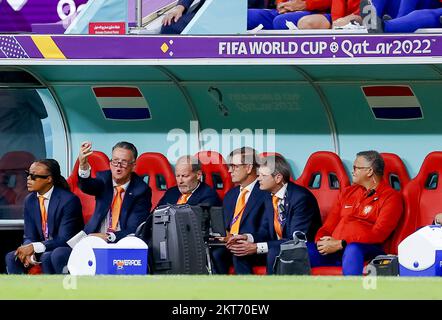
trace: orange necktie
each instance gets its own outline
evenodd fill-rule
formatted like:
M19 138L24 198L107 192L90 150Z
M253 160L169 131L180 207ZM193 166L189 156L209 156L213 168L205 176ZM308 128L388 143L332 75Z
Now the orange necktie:
M273 207L274 211L274 228L276 233L278 237L278 239L281 239L282 237L282 227L279 220L278 203L280 199L277 196L273 195L272 198Z
M236 204L232 222L231 223L230 234L237 235L239 232L240 223L246 204L246 195L248 191L248 190L244 188L241 192L239 196L239 198Z
M178 198L177 204L186 204L188 200L192 194L193 193L189 193L187 194L182 194L179 199Z
M39 205L40 206L41 220L42 231L45 239L49 238L48 237L47 230L47 214L46 209L44 205L44 201L45 199L43 195L38 195Z
M124 193L124 188L120 186L118 186L114 188L116 188L116 192L112 205L112 222L111 229L115 231L117 226L121 210L122 201L122 197L121 195L123 191Z

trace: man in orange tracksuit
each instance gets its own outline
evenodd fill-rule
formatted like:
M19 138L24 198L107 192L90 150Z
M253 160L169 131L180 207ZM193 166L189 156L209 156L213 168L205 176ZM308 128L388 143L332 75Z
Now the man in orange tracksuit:
M360 15L360 4L361 0L332 0L331 5L331 19L327 16L323 14L315 14L303 17L299 20L298 25L298 29L329 29L333 27L340 27L349 24L353 20L357 21L360 24L362 24L362 19Z
M315 13L322 13L330 19L329 11L331 6L332 0L276 0L277 9L248 9L248 30L253 29L262 24L264 29L269 30L276 30L289 29L286 25L286 21L290 21L296 25L301 18Z
M362 275L364 262L384 253L382 249L382 245L396 227L403 213L403 200L401 195L382 180L384 167L384 162L380 154L375 151L365 151L358 153L354 162L352 175L354 184L343 190L327 218L323 226L319 229L315 238L315 243L308 243L311 267L322 266L343 266L343 275Z

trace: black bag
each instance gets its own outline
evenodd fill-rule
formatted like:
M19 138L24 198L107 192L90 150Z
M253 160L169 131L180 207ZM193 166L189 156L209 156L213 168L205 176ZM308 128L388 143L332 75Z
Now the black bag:
M311 275L311 269L305 235L301 232L294 232L293 237L295 239L282 243L280 246L280 254L276 258L273 268L274 274L279 275ZM301 238L301 234L303 235Z
M152 214L152 238L150 250L152 251L152 273L157 274L207 274L208 272L206 265L206 252L201 227L201 220L188 204L182 205L167 205L158 207Z
M374 259L370 261L369 266L375 270L376 272L375 276L398 276L399 274L399 268L398 257L395 255L379 255L374 258Z

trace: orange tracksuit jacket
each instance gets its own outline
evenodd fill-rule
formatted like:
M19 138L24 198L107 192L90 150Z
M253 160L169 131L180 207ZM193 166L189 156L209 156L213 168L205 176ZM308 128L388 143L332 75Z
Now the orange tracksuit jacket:
M315 238L316 243L322 236L331 236L336 239L340 240L344 240L348 243L354 242L372 244L382 244L390 235L397 225L403 214L403 200L401 194L392 188L385 182L381 182L370 196L365 188L359 185L353 185L348 187L343 190L329 213L323 226L319 229Z

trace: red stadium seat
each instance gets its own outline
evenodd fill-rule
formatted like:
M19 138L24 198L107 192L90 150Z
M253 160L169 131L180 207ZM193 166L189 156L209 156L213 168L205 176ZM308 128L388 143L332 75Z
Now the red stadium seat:
M171 166L167 158L163 154L154 152L146 152L139 156L136 163L135 172L142 177L148 177L148 183L152 191L152 208L156 208L159 201L166 191L168 189L176 185L176 179Z
M42 270L41 266L39 265L34 265L28 269L27 272L28 275L38 275L43 273Z
M439 183L440 178L442 175L442 151L436 151L428 154L424 160L417 176L408 183L403 192L405 201L407 214L413 217L415 215L416 219L415 223L411 231L412 232L421 227L432 223L436 214L442 212L442 187Z
M215 151L199 151L195 156L201 161L202 167L204 182L215 189L221 199L223 199L225 194L230 190L233 186L226 162L221 154Z
M383 246L385 253L397 255L398 253L398 247L399 243L412 233L415 231L415 227L417 215L415 211L408 210L404 200L404 211L403 215L398 224L398 225L391 235L385 242Z
M392 188L399 191L403 190L406 185L410 180L408 172L402 160L398 155L391 153L381 153L385 163L384 176L384 181L390 184Z
M84 222L87 223L92 215L94 211L95 207L95 198L89 195L82 192L78 186L78 175L79 163L78 158L72 172L67 180L70 186L72 192L77 195L80 199L82 207ZM91 176L94 177L96 176L96 172L100 171L109 170L109 159L105 153L98 151L93 151L88 160L91 167Z
M1 158L0 163L0 170L28 170L33 161L36 160L33 154L29 152L25 151L13 151L5 153Z
M28 191L26 187L26 181L25 170L28 170L31 164L36 160L33 154L26 151L12 151L4 154L0 160L0 199L11 205L22 205L24 198L28 195ZM10 181L12 181L13 185L10 185Z
M326 151L319 151L312 154L309 158L300 177L296 181L296 183L309 189L315 196L318 202L321 213L322 221L325 221L328 213L339 195L341 189L350 185L350 182L344 166L339 156L332 152Z
M342 276L342 267L328 266L322 266L320 267L316 267L312 268L312 270L311 275L320 276Z
M268 156L271 156L276 155L281 157L285 159L285 158L282 154L275 152L262 152L262 153L258 155L263 158L264 158ZM295 182L293 175L293 172L291 172L290 180L291 182Z
M252 269L252 274L255 275L267 275L267 273L266 266L253 266ZM232 264L229 268L229 273L230 275L234 275L237 273L235 273L233 265Z

